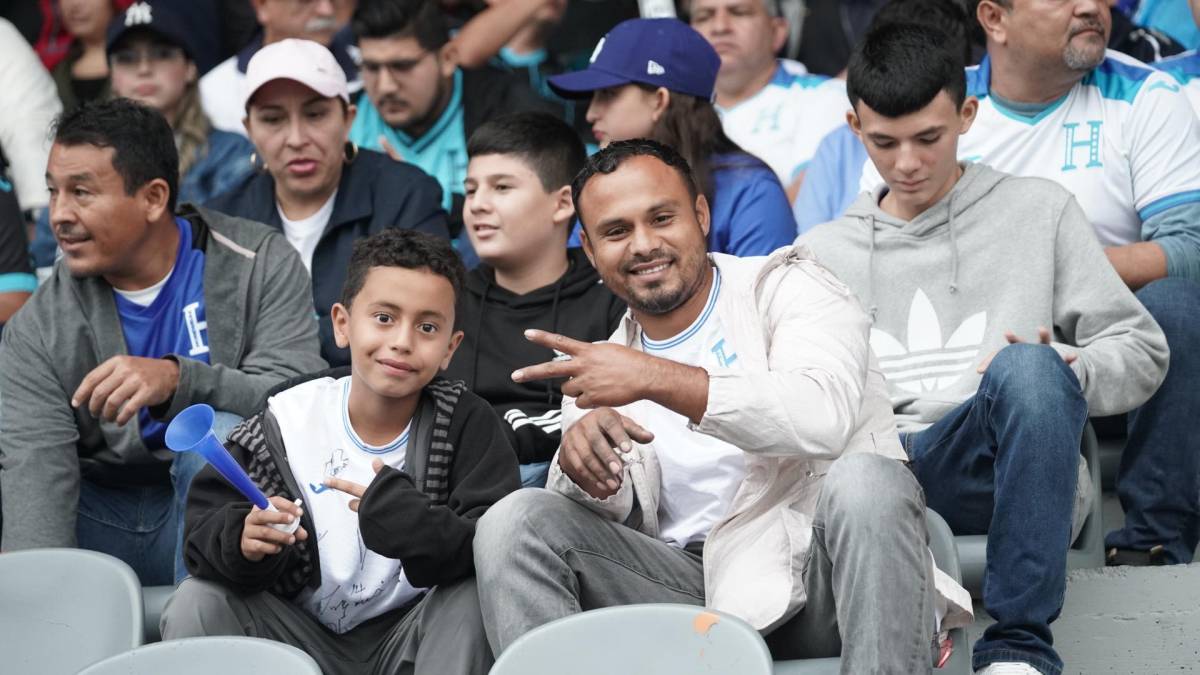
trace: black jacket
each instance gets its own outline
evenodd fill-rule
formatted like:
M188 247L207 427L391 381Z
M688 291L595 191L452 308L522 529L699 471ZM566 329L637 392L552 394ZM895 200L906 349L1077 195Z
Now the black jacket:
M496 285L494 271L485 264L468 273L466 292L459 296L457 325L465 332L464 338L445 374L450 378L464 380L471 390L489 402L505 418L508 437L522 464L547 461L552 458L561 438L558 411L561 405L561 381L518 383L512 382L511 373L518 368L551 360L555 353L526 340L522 331L533 328L556 332L578 340L593 342L607 340L616 328L625 310L625 304L602 283L581 249L568 249L570 268L556 283L518 296Z
M490 506L520 487L517 467L496 415L484 401L465 389L462 383L436 378L425 388L412 423L404 472L385 466L368 486L359 506L362 541L375 553L401 561L408 579L417 587L431 587L474 575L472 543L476 522ZM195 477L188 494L184 551L185 564L192 576L221 583L242 594L268 590L284 597L293 598L306 587L315 588L320 584L318 545L315 535L255 564L241 555L240 538L251 504L209 465ZM230 435L226 448L268 496L282 496L290 500L302 495L291 470L275 418L267 409L241 423ZM311 512L306 509L300 523L310 534L317 532ZM349 369L336 369L304 378L345 375Z
M382 154L361 149L356 159L345 167L340 181L332 215L314 253L312 264L313 299L318 318L322 355L331 366L349 365L349 351L335 346L330 315L332 305L339 301L352 248L354 242L389 227L409 228L448 238L446 215L441 206L441 188L435 180L412 165L394 162ZM282 224L276 203L274 180L270 173L255 173L232 190L216 197L206 205L210 208L227 214L262 222L282 231Z

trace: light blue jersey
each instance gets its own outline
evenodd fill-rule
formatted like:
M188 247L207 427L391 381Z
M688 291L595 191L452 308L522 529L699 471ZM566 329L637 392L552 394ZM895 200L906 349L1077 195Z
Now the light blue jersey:
M1180 83L1188 97L1194 110L1200 115L1200 51L1192 50L1162 60L1152 65L1172 75Z
M417 139L393 127L386 122L365 93L357 101L357 114L351 128L349 139L360 147L382 152L381 135L399 153L403 161L413 164L437 180L443 191L443 209L452 213L453 194L463 195L468 161L464 123L462 73L456 70L453 81L453 90L449 103L433 126Z
M1166 252L1170 275L1200 276L1200 151L1200 124L1177 80L1126 55L1109 51L1105 60L1059 100L1034 110L1000 101L990 90L990 59L967 71L968 93L980 98L980 109L973 127L959 140L958 158L986 164L1013 175L1041 177L1056 181L1073 192L1091 222L1101 243L1107 247L1154 239ZM883 181L870 162L865 169L862 187L875 187Z
M745 150L767 163L785 187L801 177L822 139L831 131L845 122L846 114L850 106L842 80L806 73L802 65L793 61L781 59L770 82L754 96L729 108L717 107L726 134Z

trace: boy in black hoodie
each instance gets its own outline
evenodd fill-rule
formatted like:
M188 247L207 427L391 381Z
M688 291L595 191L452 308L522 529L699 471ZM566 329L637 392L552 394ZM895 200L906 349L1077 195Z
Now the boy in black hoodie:
M560 439L561 382L513 383L511 373L521 366L548 360L557 356L524 338L525 329L542 329L588 342L605 340L614 332L626 306L603 285L581 249L567 249L568 234L575 217L569 185L586 160L585 149L574 131L560 119L548 114L526 112L498 118L479 127L468 141L469 162L465 184L464 221L472 244L482 263L467 276L467 292L459 296L458 317L466 337L446 373L448 378L464 380L471 390L486 400L505 418L508 438L518 455L523 486L542 486Z
M461 385L435 376L449 361L463 334L454 330L455 301L463 279L463 267L447 241L410 230L389 229L355 243L341 302L332 308L333 329L339 347L351 349L351 368L314 375L269 397L265 409L229 434L228 450L270 498L277 511L254 508L209 466L197 476L190 490L186 519L185 563L194 578L185 580L168 604L161 623L164 639L209 635L247 635L277 640L305 649L328 675L365 672L486 673L493 661L482 627L475 588L472 543L476 521L490 506L518 486L516 463L495 412Z

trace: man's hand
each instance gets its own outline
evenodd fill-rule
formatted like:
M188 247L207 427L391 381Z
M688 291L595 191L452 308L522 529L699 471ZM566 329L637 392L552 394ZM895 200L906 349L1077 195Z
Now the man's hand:
M1050 330L1043 326L1038 327L1038 343L1044 345L1051 345L1052 337ZM989 354L985 360L981 362L977 369L977 373L984 373L1000 350L996 350ZM1005 337L1009 344L1017 344L1027 342L1011 331L1005 331ZM1078 357L1076 354L1063 354L1063 360L1069 365L1075 362Z
M392 146L385 135L381 134L379 138L381 149L394 161L403 163L404 161L403 157L397 149Z
M649 374L654 358L632 349L607 342L594 344L539 330L525 330L525 337L534 343L567 355L570 360L552 361L523 368L512 373L512 379L517 382L562 378L571 378L562 385L562 394L576 398L575 404L580 408L617 407L646 398L641 384Z
M595 499L605 499L618 491L623 473L623 463L617 454L631 451L633 442L650 443L655 435L611 408L600 408L591 411L582 417L563 434L558 457L559 465L567 476Z
M359 509L360 501L367 488L368 487L351 481L337 478L331 477L324 480L323 484L331 488L350 495L355 498L348 503L350 510L357 513ZM377 476L385 464L379 459L374 459L372 463L372 469Z
M245 519L240 545L242 556L250 562L259 562L267 555L274 555L280 553L285 545L291 545L298 541L305 541L308 535L304 528L300 527L292 534L275 529L272 524L289 524L302 516L303 512L298 505L280 496L273 496L269 500L278 511L266 511L254 506Z
M179 381L179 365L171 359L159 359L128 356L116 356L105 361L87 375L72 396L71 407L86 405L93 416L122 425L130 421L141 408L167 402L175 392Z

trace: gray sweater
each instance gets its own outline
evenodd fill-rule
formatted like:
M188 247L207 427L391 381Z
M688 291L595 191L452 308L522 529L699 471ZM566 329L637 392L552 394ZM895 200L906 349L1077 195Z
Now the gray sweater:
M101 277L74 278L62 263L5 328L0 349L0 496L3 506L3 539L0 550L75 545L75 526L81 476L110 485L166 484L172 456L169 450L149 450L143 443L137 418L123 426L93 418L86 408L72 409L69 398L89 372L110 357L128 354L112 289ZM158 418L169 419L190 404L204 402L218 409L248 417L268 390L284 379L323 368L309 280L298 254L279 233L263 225L200 208L184 207L179 215L192 222L195 243L205 251L204 290L211 365L177 355L181 377L171 400L151 411Z
M877 206L882 191L862 194L841 219L820 225L801 237L822 262L856 293L872 317L871 344L884 372L900 431L922 430L976 393L982 377L975 370L986 356L1007 344L1003 334L1008 330L1035 342L1039 325L1054 329L1054 349L1079 355L1072 365L1093 416L1123 413L1147 401L1165 377L1169 355L1164 333L1114 272L1076 200L1067 190L1046 179L1013 177L982 165L970 164L949 194L909 223L887 214Z

